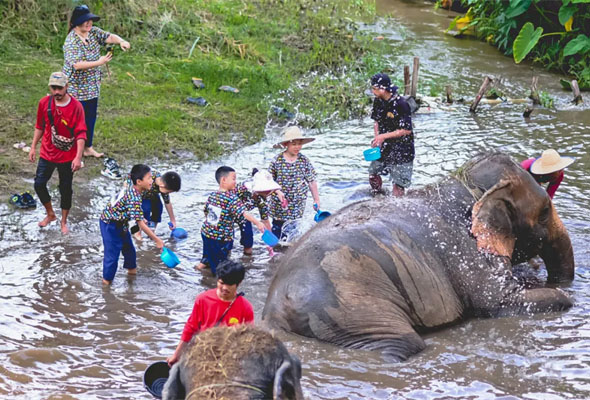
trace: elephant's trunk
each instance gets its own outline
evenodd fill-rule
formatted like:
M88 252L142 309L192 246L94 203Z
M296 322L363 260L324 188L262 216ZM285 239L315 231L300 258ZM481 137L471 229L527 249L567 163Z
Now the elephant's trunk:
M553 208L552 225L549 229L550 235L547 241L543 247L540 255L545 263L548 275L547 283L566 283L571 282L574 278L574 258L572 244L566 229Z

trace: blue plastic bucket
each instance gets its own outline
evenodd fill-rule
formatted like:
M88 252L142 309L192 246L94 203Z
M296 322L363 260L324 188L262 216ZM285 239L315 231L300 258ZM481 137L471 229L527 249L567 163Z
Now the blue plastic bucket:
M171 231L171 237L173 237L175 239L186 239L188 235L185 229L181 228L176 228Z
M169 367L167 362L163 361L159 361L152 364L145 370L143 378L143 382L145 387L150 394L158 399L162 399L162 394L163 388L169 376L170 367Z
M269 230L265 230L262 236L262 239L266 245L273 247L275 246L279 243L279 239Z
M364 151L363 154L366 161L372 161L380 159L381 155L381 152L380 147L374 147Z
M172 268L176 267L180 262L180 261L176 254L169 249L165 247L164 247L161 254L161 259L167 267Z
M318 210L314 217L314 221L317 222L319 222L323 220L331 215L331 213L327 211L324 211Z

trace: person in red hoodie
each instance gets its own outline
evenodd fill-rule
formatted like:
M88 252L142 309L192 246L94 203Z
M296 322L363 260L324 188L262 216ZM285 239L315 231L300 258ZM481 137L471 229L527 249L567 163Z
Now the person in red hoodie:
M73 173L81 168L81 161L86 139L86 127L83 107L80 102L67 93L68 85L67 79L62 72L53 72L49 80L50 95L46 96L39 101L34 135L29 154L29 160L35 163L37 143L41 140L40 153L34 183L34 189L46 211L46 216L38 225L43 228L57 219L47 187L47 183L57 168L59 176L60 206L62 211L61 230L64 235L68 233L67 219L72 203L72 189Z
M546 191L552 200L564 177L564 169L574 162L574 158L560 156L558 152L553 149L544 150L540 158L530 158L521 162L521 167L528 171L540 185L547 183Z
M167 358L167 362L171 366L178 361L183 351L194 335L207 329L221 324L229 326L245 323L253 323L254 319L253 307L250 302L243 297L243 292L237 293L237 289L245 275L245 269L242 264L229 260L225 260L219 264L216 270L217 279L217 287L206 291L197 296L191 315L186 323L179 343L172 356Z

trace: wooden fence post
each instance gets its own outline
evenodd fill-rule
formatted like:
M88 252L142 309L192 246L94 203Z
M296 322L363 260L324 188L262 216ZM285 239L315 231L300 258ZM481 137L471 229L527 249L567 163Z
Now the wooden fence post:
M578 84L577 80L572 80L571 84L573 92L574 97L573 102L574 103L577 105L581 103L583 103L583 101Z
M533 100L533 105L539 105L541 104L538 91L538 76L534 76L532 80L532 81L529 98Z
M416 97L417 89L418 78L419 62L419 57L414 57L413 64L412 78L411 89L411 96L415 98Z
M404 95L409 95L410 93L410 73L409 66L405 65L407 66L404 66Z
M448 104L453 103L452 93L451 91L451 87L452 86L448 85L446 87L446 100Z

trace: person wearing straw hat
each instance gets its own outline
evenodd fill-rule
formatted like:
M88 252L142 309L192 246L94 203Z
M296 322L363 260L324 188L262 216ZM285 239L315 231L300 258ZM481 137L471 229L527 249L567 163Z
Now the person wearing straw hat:
M554 149L544 150L540 158L530 158L521 162L521 166L531 174L536 181L540 184L548 183L546 190L552 200L555 194L555 193L564 177L564 169L568 166L573 163L575 159L570 157L563 157Z
M300 153L301 149L304 144L312 142L316 138L304 137L300 127L292 126L285 130L280 140L274 147L284 149L281 153L274 157L268 168L272 177L281 187L286 200L282 200L277 196L270 196L270 213L273 218L272 231L277 237L281 239L282 227L287 220L297 220L302 218L304 213L308 190L311 191L314 202L314 210L320 209L320 200L315 169L307 157Z
M374 121L374 137L371 143L372 147L381 147L381 159L370 162L369 171L369 180L372 194L380 193L382 184L381 175L388 175L393 185L392 192L393 196L402 196L411 182L415 152L413 132L410 107L405 99L397 93L397 87L392 84L388 74L379 73L372 76L371 81L371 88L375 97L371 117Z
M260 215L260 219L263 224L268 230L272 230L269 220L269 210L266 201L269 195L276 193L279 198L286 207L284 194L281 191L280 185L273 180L271 174L266 170L260 170L253 168L252 177L244 182L236 186L236 192L239 199L246 207L248 211L258 208ZM251 255L253 244L253 229L250 221L240 224L240 243L244 249L243 251L245 255Z

